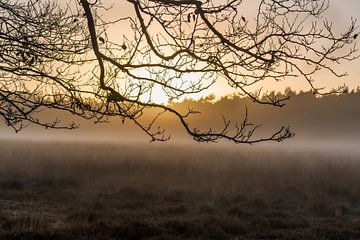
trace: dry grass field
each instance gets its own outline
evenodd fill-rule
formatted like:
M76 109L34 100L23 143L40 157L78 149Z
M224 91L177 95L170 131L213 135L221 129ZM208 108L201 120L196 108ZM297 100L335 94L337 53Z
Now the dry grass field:
M360 239L360 152L345 150L340 151L332 147L318 151L315 147L290 147L286 145L232 146L221 144L125 144L66 142L4 141L0 144L0 239L94 239L98 240L125 239L279 239L326 239L337 240Z

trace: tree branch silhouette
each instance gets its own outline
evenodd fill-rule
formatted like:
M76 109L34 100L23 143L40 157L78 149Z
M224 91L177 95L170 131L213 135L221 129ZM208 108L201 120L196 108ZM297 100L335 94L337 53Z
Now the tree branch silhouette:
M41 110L47 108L65 111L98 122L106 122L109 117L118 117L123 120L130 120L147 134L154 141L165 141L170 138L157 123L165 112L175 116L186 132L198 142L214 142L223 139L238 143L256 143L266 141L281 141L295 135L288 127L283 127L266 137L257 137L255 133L259 126L249 123L247 108L243 120L235 124L223 118L223 128L205 130L192 127L189 117L199 113L195 110L180 111L167 104L156 103L152 98L157 89L170 100L178 100L195 93L200 93L209 88L217 81L224 80L236 91L258 103L278 107L283 107L290 96L274 96L259 89L252 92L253 86L262 85L267 81L301 77L312 89L315 94L321 95L344 92L344 87L329 91L316 85L317 72L326 71L338 78L347 75L333 70L333 65L358 58L355 40L358 35L355 19L343 33L336 34L331 23L322 17L330 5L327 0L259 0L257 15L250 19L245 18L241 12L243 5L242 0L229 0L224 2L192 0L124 0L119 3L132 6L133 11L129 16L111 21L105 19L100 15L111 10L100 1L77 0L77 4L70 3L61 9L55 2L33 0L26 3L14 3L8 0L0 3L1 22L0 49L2 61L0 65L1 92L0 113L6 123L18 131L28 122L52 128L76 128L76 124L61 125L57 119L49 123L41 121L37 114ZM110 25L129 26L132 32L130 36L124 36L122 40L112 41L107 32ZM144 122L147 109L157 109L159 113L150 121Z

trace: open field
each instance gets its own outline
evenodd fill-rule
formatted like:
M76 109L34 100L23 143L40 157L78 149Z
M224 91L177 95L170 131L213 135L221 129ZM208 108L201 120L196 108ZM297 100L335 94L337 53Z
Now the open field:
M148 144L141 145L130 144L43 142L15 141L1 141L0 151L0 239L145 239L318 239L360 239L360 154L348 148L341 151L327 145L321 150L303 146L298 148L285 145L269 146L265 145L253 146L202 145ZM326 146L333 150L325 152Z

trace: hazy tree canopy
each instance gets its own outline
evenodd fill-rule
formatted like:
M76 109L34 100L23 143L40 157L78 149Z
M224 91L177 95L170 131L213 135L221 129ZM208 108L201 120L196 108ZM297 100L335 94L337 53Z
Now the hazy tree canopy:
M59 8L59 2L34 0L22 2L3 0L0 4L0 48L2 60L0 66L1 102L0 113L7 124L19 130L28 122L56 128L76 128L77 124L61 125L57 120L49 123L41 121L37 112L45 108L59 109L98 122L105 122L110 117L116 116L123 121L130 120L144 131L154 141L166 141L168 137L157 121L165 112L174 115L187 133L199 142L226 139L236 143L254 143L264 141L281 141L294 135L288 127L282 127L269 136L254 138L254 132L259 127L250 123L246 111L244 119L236 124L224 118L222 127L214 129L208 126L194 127L188 122L189 116L198 114L197 109L178 111L169 104L162 104L155 101L153 95L162 95L171 101L181 99L194 93L201 93L220 79L225 79L229 85L240 94L246 96L256 103L280 107L284 106L288 96L269 94L260 90L253 92L249 90L255 84L264 83L270 79L280 80L297 76L307 82L315 94L328 94L314 82L318 71L327 71L337 77L345 76L331 69L332 63L340 63L357 58L354 40L357 36L357 28L355 19L342 33L334 33L331 22L322 17L329 6L328 0L265 0L259 1L257 14L250 19L245 18L241 12L243 0L216 1L178 0L136 0L118 1L114 4L132 5L132 11L128 16L110 21L103 17L113 7L99 1L75 0ZM115 39L108 32L110 28L116 25L131 28L131 33ZM150 122L142 117L147 109L158 109L158 113ZM340 92L345 89L340 88L331 92Z

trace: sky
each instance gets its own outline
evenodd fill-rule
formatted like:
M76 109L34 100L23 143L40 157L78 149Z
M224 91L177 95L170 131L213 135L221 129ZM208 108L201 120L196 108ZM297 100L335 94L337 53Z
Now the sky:
M334 70L340 71L342 73L347 72L349 75L340 79L328 74L318 74L316 77L316 82L318 87L326 87L327 90L343 85L347 85L351 89L357 88L360 84L360 58L351 62L344 62L340 65L334 65ZM326 13L326 17L333 22L334 29L341 30L350 25L352 17L359 20L358 24L360 24L360 0L330 0L330 7ZM103 17L108 20L113 20L131 15L134 16L133 5L125 0L104 0L101 2L112 9L107 10ZM297 79L291 78L280 82L270 81L265 82L262 86L257 86L251 90L255 90L260 87L264 87L265 90L273 91L279 91L283 92L288 86L297 91L303 90L305 91L311 89L304 79L296 78ZM235 91L222 79L217 79L216 83L210 88L200 94L193 95L190 97L197 99L214 93L217 98L226 95L231 95ZM248 19L252 18L256 12L259 0L243 0L243 5L245 9L243 15ZM115 35L114 39L118 38L121 45L123 35L130 34L123 26L114 27ZM155 92L154 96L159 96L157 100L162 101L162 94ZM360 47L360 38L358 38L357 43ZM223 0L218 0L214 2L219 2Z
M340 1L332 0L331 2L331 6L328 13L328 17L332 20L337 28L340 29L344 26L349 25L351 17L358 18L360 19L360 0L344 0ZM345 83L351 87L355 87L360 85L360 60L353 61L355 62L342 64L341 66L341 70L348 72L349 76L345 78L340 80L330 79L326 79L329 83L329 85L333 84L335 86ZM300 90L300 89L305 90L308 88L306 84L303 80L297 81L290 81L292 82L286 81L269 85L267 89L279 91L283 90L287 87L291 86L293 89ZM226 84L220 80L215 86L208 91L203 94L206 95L215 92L219 96L233 93L232 92L232 89L226 88ZM118 17L120 11L121 15L127 14L131 10L128 8L121 4L127 0L119 0L110 13L114 15L114 18ZM247 0L250 6L253 0L252 0ZM319 79L324 79L324 76L318 76ZM119 37L122 33L121 29L119 29ZM249 14L251 12L246 12Z
M351 21L351 17L360 19L360 0L330 0L330 7L327 12L326 17L334 23L334 28L340 30L349 25ZM357 88L360 84L360 60L356 60L352 62L344 62L340 65L334 66L334 69L343 72L347 72L349 76L339 79L330 75L323 75L319 74L316 78L320 87L325 86L329 89L345 84L351 88ZM283 91L288 87L290 87L298 91L301 90L308 90L309 88L308 84L302 79L290 79L280 82L271 81L266 83L264 87L268 90ZM193 97L196 98L214 93L218 97L225 95L231 94L233 93L233 89L227 86L226 82L220 79L214 86L201 94ZM114 5L112 9L107 17L111 17L116 18L120 16L124 16L129 14L129 12L133 12L132 6L125 1L116 1L112 0ZM243 3L246 8L249 8L243 13L247 18L251 18L254 13L258 1L250 0L244 0ZM107 1L102 3L110 4L109 0ZM122 35L121 30L118 35Z

